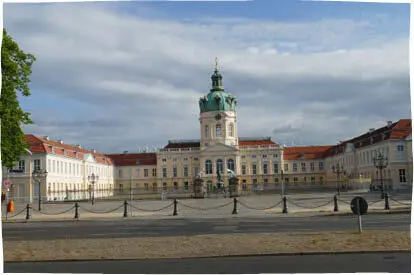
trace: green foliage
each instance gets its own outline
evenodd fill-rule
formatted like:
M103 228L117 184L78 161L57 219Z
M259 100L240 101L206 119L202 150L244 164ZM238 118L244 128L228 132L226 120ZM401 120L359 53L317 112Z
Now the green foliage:
M1 153L2 165L11 169L15 162L19 160L20 155L26 154L25 148L28 148L28 144L24 140L24 134L20 126L27 124L32 124L33 122L30 118L30 113L22 111L18 98L18 93L24 96L30 96L30 90L28 86L30 79L29 77L32 72L31 67L36 58L33 55L24 53L19 47L17 43L7 33L3 28L3 38L1 52L1 63L2 81L0 103L1 135Z

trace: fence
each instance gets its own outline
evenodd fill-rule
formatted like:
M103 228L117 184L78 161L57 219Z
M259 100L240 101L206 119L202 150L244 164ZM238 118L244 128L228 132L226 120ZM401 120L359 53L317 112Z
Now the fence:
M143 208L136 203L125 200L122 204L118 205L112 209L107 210L91 209L80 204L80 202L76 202L71 206L69 208L62 211L53 213L35 209L29 204L15 213L10 215L6 214L6 219L13 218L22 215L26 215L25 220L30 221L33 212L48 216L56 216L68 213L72 211L74 220L79 220L81 213L89 213L98 215L105 214L114 213L122 209L122 217L127 217L134 212L160 212L172 208L172 215L175 216L179 215L178 207L204 211L212 210L229 207L231 204L232 208L228 213L234 214L238 214L241 208L259 211L275 209L279 208L280 212L285 214L289 213L289 205L294 206L299 209L314 210L331 205L333 212L338 212L344 205L349 206L351 202L341 199L337 195L324 202L314 205L306 205L303 200L300 201L284 196L274 203L268 206L260 207L250 205L241 198L234 198L222 204L207 207L193 206L185 201L181 201L174 199L164 203L164 205L158 208L154 209ZM390 200L402 206L411 206L411 202L407 203L396 199L386 194L385 198L368 202L368 205L371 205L383 203L383 210L390 210Z

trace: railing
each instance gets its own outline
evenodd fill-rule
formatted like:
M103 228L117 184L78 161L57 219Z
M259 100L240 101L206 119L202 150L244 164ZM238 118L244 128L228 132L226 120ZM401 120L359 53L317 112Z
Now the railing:
M228 208L228 213L235 215L246 209L258 211L265 211L278 208L281 213L285 214L289 213L289 206L293 206L299 209L309 210L313 211L325 207L330 207L334 212L338 212L341 207L348 208L351 202L343 200L336 196L333 197L317 204L310 204L303 201L295 200L286 196L281 197L275 196L275 202L269 205L255 206L250 205L246 200L239 198L225 199L225 202L213 206L203 207L195 205L175 199L166 202L156 208L151 209L140 206L138 202L129 202L126 200L110 209L98 209L86 206L77 201L66 209L60 211L50 212L43 210L38 210L29 204L12 214L6 213L6 221L11 218L25 215L25 221L31 220L33 212L40 215L53 216L58 216L72 212L74 220L79 220L82 213L101 215L109 214L113 213L125 218L141 212L161 212L173 208L172 212L172 216L177 216L179 213L179 209L190 209L202 211L216 210L222 208ZM391 210L390 204L390 200L400 205L406 206L411 208L411 203L403 202L393 198L386 194L385 198L367 202L370 205L383 203L384 207L383 210Z

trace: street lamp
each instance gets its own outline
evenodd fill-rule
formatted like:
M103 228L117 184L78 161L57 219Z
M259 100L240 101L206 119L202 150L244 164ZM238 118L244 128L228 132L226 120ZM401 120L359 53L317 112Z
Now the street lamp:
M344 173L344 170L342 165L340 168L339 163L336 163L338 164L332 166L332 169L333 173L337 175L337 195L340 195L339 180L339 178L340 174Z
M99 176L94 173L92 173L92 174L88 176L88 180L92 185L92 205L94 205L95 201L95 183L97 183L99 178Z
M388 158L383 156L381 153L378 153L373 159L373 163L375 167L379 170L380 174L381 193L381 197L383 200L385 196L384 189L384 183L382 177L382 170L386 168L388 164Z
M37 169L33 171L32 176L34 180L38 185L38 194L39 198L38 205L38 209L40 212L41 208L41 185L42 181L46 179L48 172L45 170L39 169Z
M283 198L284 195L284 172L285 171L281 170L281 178L282 190L281 194Z
M25 148L25 150L29 155L29 172L28 170L29 176L29 203L32 203L33 197L32 199L33 194L32 189L32 161L31 159L33 154L29 149Z

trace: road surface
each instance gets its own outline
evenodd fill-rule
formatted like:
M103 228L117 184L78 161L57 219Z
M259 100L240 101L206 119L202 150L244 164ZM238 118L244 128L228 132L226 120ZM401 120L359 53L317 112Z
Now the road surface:
M277 273L352 273L356 272L401 273L410 273L411 265L410 258L411 252L404 253L369 253L313 255L279 256L256 256L179 259L154 259L119 261L78 261L56 262L37 262L5 263L4 270L7 273L84 273L138 274L165 274L169 273L190 274L202 273L207 274L229 273L234 274Z
M148 219L104 220L45 222L21 223L6 223L2 224L3 240L7 241L30 240L47 240L77 238L127 238L134 237L196 235L205 234L246 233L296 232L338 231L347 230L358 230L357 216L330 216L296 217L290 216L246 217L233 216L229 218L177 218L158 220ZM410 230L410 214L371 214L362 217L363 229L390 230Z

